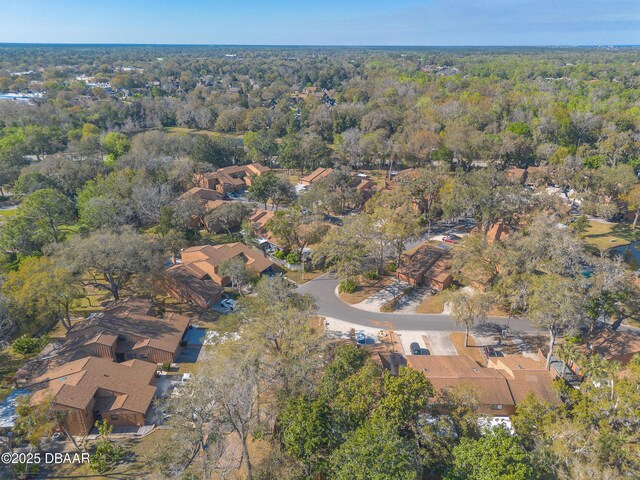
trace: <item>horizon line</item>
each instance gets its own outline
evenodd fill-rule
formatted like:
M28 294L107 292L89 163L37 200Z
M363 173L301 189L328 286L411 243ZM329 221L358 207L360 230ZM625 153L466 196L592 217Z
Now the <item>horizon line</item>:
M474 44L434 44L430 45L418 44L305 44L276 44L208 43L138 43L116 42L0 42L0 46L147 46L170 47L226 47L237 48L260 47L276 47L339 48L556 48L629 48L640 47L640 44Z

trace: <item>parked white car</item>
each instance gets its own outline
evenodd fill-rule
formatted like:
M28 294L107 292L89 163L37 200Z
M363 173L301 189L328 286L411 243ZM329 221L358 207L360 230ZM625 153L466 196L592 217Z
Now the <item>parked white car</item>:
M228 308L233 311L234 310L235 310L237 302L235 300L231 299L223 299L221 302L221 306Z

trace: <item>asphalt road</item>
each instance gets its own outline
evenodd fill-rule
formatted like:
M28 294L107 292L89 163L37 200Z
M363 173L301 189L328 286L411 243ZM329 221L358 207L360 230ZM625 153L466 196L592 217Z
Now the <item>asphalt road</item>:
M297 287L299 292L310 294L317 299L318 314L358 325L383 329L426 331L449 331L460 330L451 319L449 315L443 314L413 314L368 312L355 308L344 302L336 296L335 291L339 282L332 274L325 274ZM512 333L519 332L530 333L539 331L532 327L526 319L520 318L489 317L482 328L501 330L508 323L509 329Z

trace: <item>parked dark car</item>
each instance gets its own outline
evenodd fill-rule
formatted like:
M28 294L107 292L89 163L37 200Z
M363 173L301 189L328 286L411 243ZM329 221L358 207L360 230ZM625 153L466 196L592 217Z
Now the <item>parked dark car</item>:
M422 354L422 350L420 346L417 342L413 342L410 344L410 348L411 354L416 355L420 355Z

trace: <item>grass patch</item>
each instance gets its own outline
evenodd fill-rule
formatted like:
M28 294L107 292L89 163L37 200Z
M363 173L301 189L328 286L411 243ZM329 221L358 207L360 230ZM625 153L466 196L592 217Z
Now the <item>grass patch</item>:
M481 347L477 345L473 336L469 336L468 346L464 347L465 332L451 332L450 337L459 355L466 355L470 357L481 366L485 367L487 363L481 351Z
M231 243L240 242L241 239L239 235L230 235L226 233L203 233L202 236L202 240L206 243L210 243L214 245Z
M441 292L435 295L427 295L423 300L421 304L416 308L416 313L429 314L441 314L444 309L445 299L445 295Z
M164 127L160 130L170 134L195 135L208 135L212 137L221 138L240 139L244 136L242 134L238 134L222 133L211 130L206 130L192 129L184 127Z
M339 295L342 300L349 304L355 304L365 300L393 282L393 277L386 276L376 280L369 280L363 277L359 277L357 281L358 285L355 291L351 294L341 293Z
M11 217L15 216L17 213L18 209L0 209L0 216L8 218Z
M322 275L325 272L321 270L315 270L305 270L304 279L302 277L302 271L287 271L285 277L297 283L298 284L302 284L314 279Z
M584 240L587 244L595 247L602 251L606 250L613 247L627 245L636 239L638 235L631 228L630 224L626 223L606 223L591 221L587 229L582 236Z
M38 354L24 355L14 352L10 344L4 348L0 350L0 400L6 397L13 389L13 385L8 381L26 361L36 356Z
M172 435L172 430L156 430L143 438L124 438L112 437L113 442L124 447L128 455L127 459L124 463L117 465L115 469L104 474L99 474L91 469L88 464L69 464L53 465L45 470L41 471L42 478L48 477L91 478L142 478L153 473L152 462L153 456L159 445ZM87 442L88 447L94 442Z

